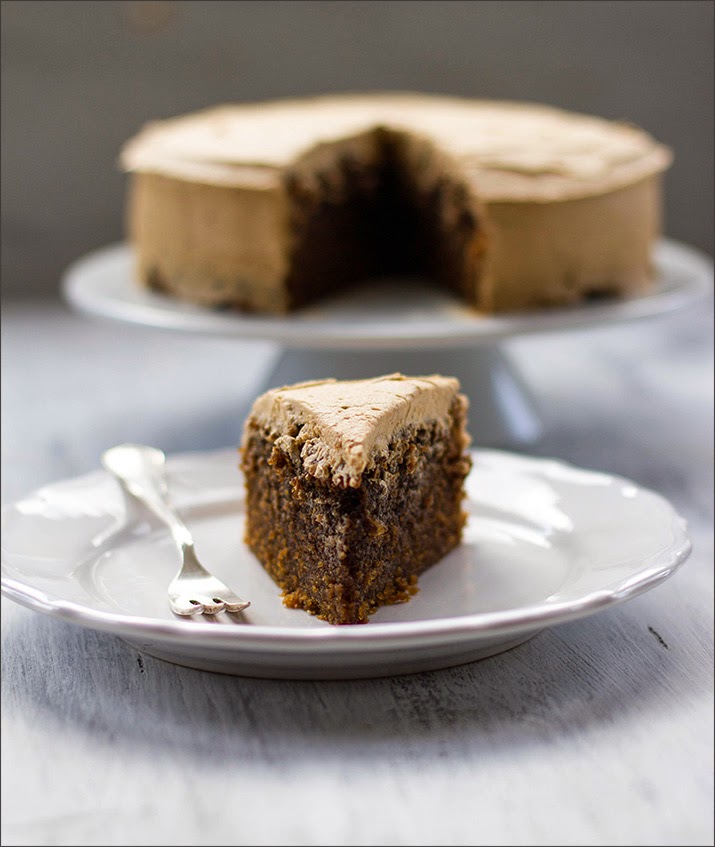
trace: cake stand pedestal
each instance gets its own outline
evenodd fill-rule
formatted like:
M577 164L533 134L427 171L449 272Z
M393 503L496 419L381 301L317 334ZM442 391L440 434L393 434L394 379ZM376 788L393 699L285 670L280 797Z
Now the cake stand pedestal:
M602 326L666 314L704 299L712 292L713 260L697 250L674 241L661 240L654 251L655 284L648 294L622 300L603 300L539 312L498 316L479 315L420 280L375 280L289 316L273 317L200 308L142 289L134 280L131 248L123 243L102 248L72 264L63 280L63 294L70 304L84 313L121 322L198 335L277 343L283 350L271 372L264 379L264 388L324 378L368 378L398 371L411 376L439 373L458 377L470 401L469 419L475 442L481 446L509 447L529 444L543 431L530 394L502 347L503 343L520 336Z
M470 399L469 420L475 441L481 445L495 447L517 446L532 443L542 435L542 428L532 396L516 368L501 347L496 345L477 345L473 348L384 350L378 351L313 350L287 349L282 351L275 365L264 381L263 390L328 376L340 379L360 379L395 372L411 375L427 375L435 373L457 377L461 384L461 390Z

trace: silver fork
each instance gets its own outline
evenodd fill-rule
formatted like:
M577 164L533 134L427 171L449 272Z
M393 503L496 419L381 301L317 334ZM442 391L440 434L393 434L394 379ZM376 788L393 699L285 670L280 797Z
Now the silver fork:
M168 587L169 605L177 615L216 614L222 611L238 612L248 607L251 603L243 600L202 566L197 557L191 532L171 506L164 470L165 456L161 450L147 446L134 444L123 444L109 449L102 454L101 460L104 467L115 476L127 492L140 501L167 525L181 555L181 568Z

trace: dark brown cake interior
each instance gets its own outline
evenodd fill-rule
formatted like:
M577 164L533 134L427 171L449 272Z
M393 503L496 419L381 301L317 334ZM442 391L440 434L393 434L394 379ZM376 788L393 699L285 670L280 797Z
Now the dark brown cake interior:
M451 410L451 429L447 432L437 423L409 427L397 434L386 455L364 474L359 488L341 486L315 478L304 471L297 440L289 453L275 444L277 435L252 423L242 449L242 465L247 481L247 543L282 590L287 606L302 608L334 624L363 623L381 605L404 601L416 587L417 576L444 556L459 543L465 518L461 508L463 482L470 465L464 453L464 406L456 399Z
M287 176L286 187L293 209L290 224L294 244L287 284L292 307L303 305L328 294L340 292L359 280L383 276L418 276L433 280L477 306L478 294L475 282L479 277L485 244L481 228L464 186L446 173L428 189L421 187L407 162L400 134L381 129L377 131L378 159L368 164L346 154L323 172L312 173L309 180L295 174Z

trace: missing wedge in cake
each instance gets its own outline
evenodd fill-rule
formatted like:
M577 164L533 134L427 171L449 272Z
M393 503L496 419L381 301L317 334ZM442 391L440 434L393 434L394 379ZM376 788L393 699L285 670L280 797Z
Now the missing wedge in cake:
M310 152L286 172L284 184L291 211L289 269L285 282L290 310L352 286L365 279L395 276L420 276L451 292L475 308L480 304L479 285L486 243L478 201L446 154L438 150L429 140L383 126L355 138L343 140L342 145Z
M466 518L462 508L463 484L470 467L466 421L467 399L460 394L457 380L443 376L411 377L394 374L373 379L349 381L324 380L271 390L257 399L245 425L241 454L247 497L245 541L282 591L286 606L303 609L333 624L362 624L381 606L407 600L416 589L418 577L458 545Z

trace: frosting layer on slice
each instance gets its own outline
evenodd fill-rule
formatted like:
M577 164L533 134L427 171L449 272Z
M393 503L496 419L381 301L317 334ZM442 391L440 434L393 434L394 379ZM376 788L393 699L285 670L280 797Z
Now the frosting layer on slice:
M453 378L436 375L417 377L393 374L367 380L337 381L332 379L298 384L271 390L257 399L245 426L264 426L275 440L275 445L290 455L292 447L299 446L304 469L316 478L329 480L338 485L358 487L363 474L387 450L392 439L407 427L435 421L449 427L450 409L455 400L466 404L466 399L459 395L459 381Z

